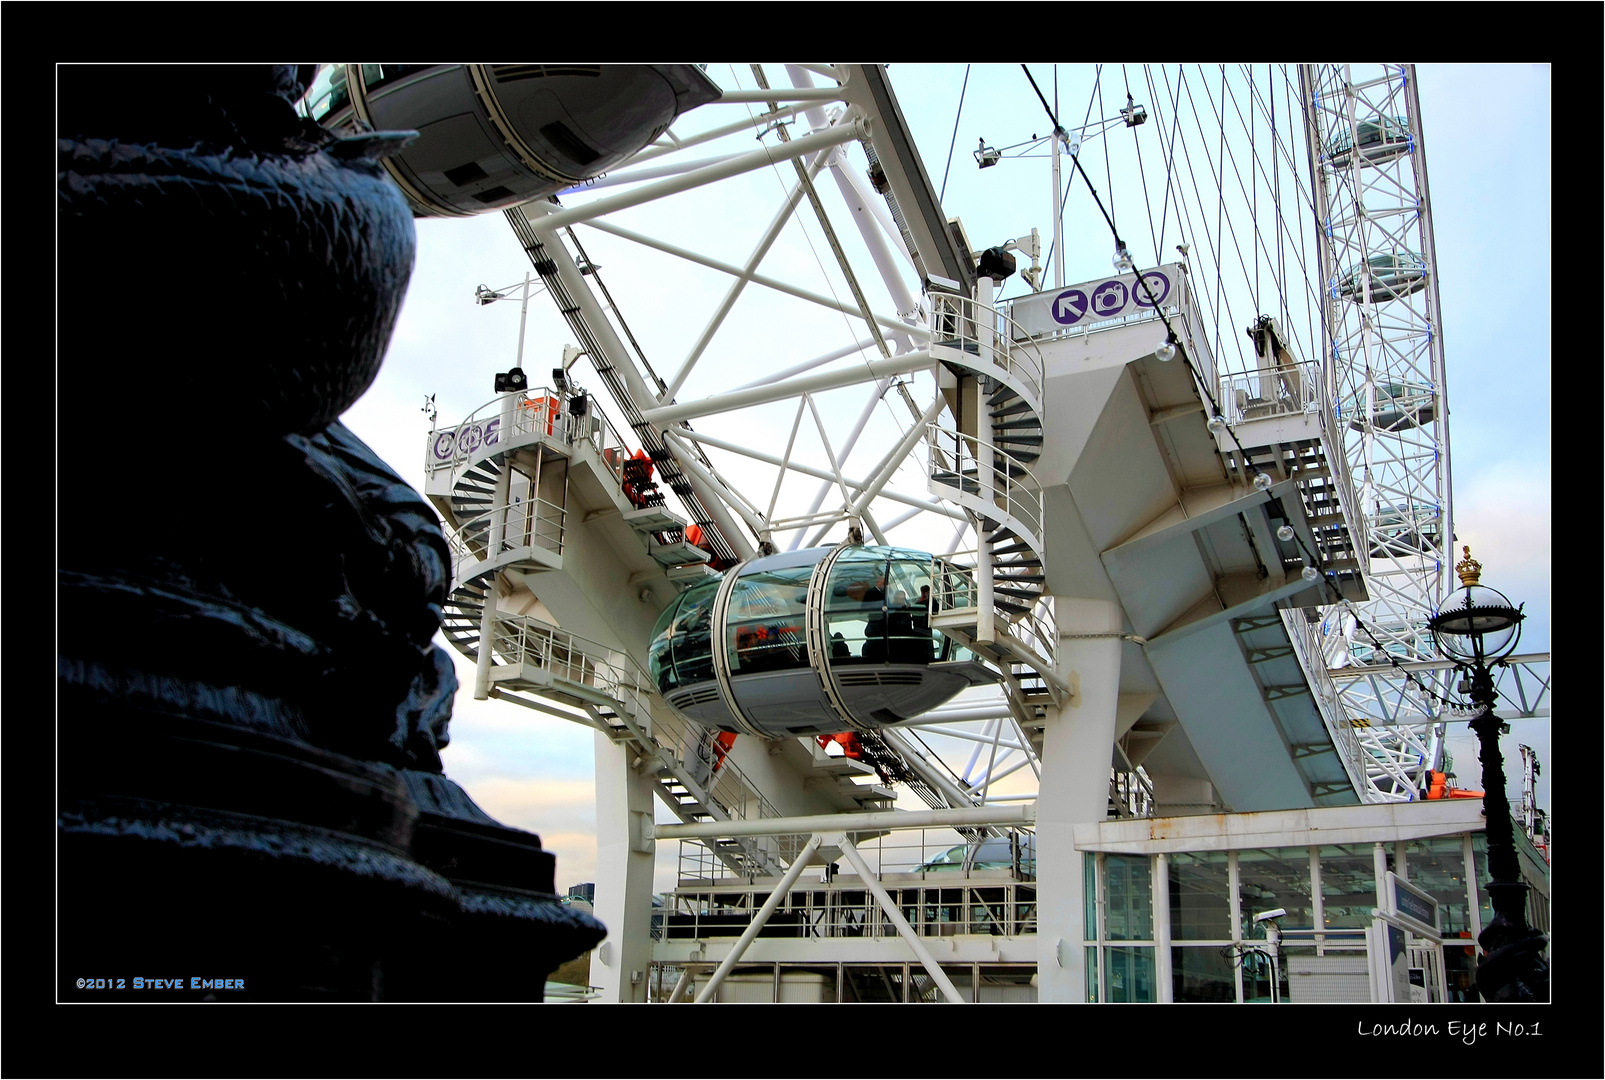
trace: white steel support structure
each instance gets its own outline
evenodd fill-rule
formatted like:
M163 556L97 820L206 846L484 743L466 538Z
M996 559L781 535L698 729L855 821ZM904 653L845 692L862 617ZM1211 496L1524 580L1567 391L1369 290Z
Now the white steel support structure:
M1380 766L1372 771L1373 798L1410 800L1424 770L1439 767L1443 730L1438 704L1390 670L1387 654L1405 662L1436 659L1425 624L1453 582L1453 516L1443 334L1420 108L1414 65L1301 67L1323 292L1323 362L1335 400L1326 403L1347 426L1345 452L1365 516L1370 600L1357 608L1370 633L1356 631L1354 618L1340 606L1324 612L1329 632L1348 632L1349 654L1371 678L1344 678L1338 683L1347 715L1372 722L1356 731ZM1383 725L1382 720L1403 710L1425 722Z
M1038 885L1041 895L1054 898L1040 907L1038 930L1038 1001L1079 1002L1089 1001L1086 973L1084 859L1075 846L1075 826L1099 822L1107 818L1110 751L1115 736L1121 665L1121 611L1118 604L1103 600L1057 597L1054 604L1062 635L1059 653L1060 671L1079 675L1079 694L1069 708L1048 708L1041 759L1043 771L1054 779L1040 788L1037 808Z
M608 935L593 954L590 977L603 1002L646 1002L646 975L652 955L651 920L655 844L652 837L654 784L651 775L635 766L631 746L616 744L600 731L594 738L597 807L597 867L595 914L608 928Z
M1221 698L1226 668L1266 721L1250 741L1316 800L1353 792L1348 780L1291 775L1353 748L1330 732L1287 734L1306 686L1280 669L1289 646L1248 637L1277 627L1252 621L1304 588L1274 545L1265 499L1298 497L1289 480L1263 497L1217 469L1204 404L1183 367L1155 354L1159 324L1136 313L1098 329L1021 331L967 251L966 280L953 284L959 232L919 189L923 166L886 136L885 72L865 66L791 65L788 86L733 90L711 108L756 114L682 137L665 136L597 184L508 213L533 262L627 424L602 452L643 446L699 526L742 561L789 531L813 547L857 526L883 544L904 506L975 524L974 550L953 558L965 525L943 554L950 593L929 624L999 669L1005 700L956 700L915 725L862 735L903 758L936 805L976 812L963 835L1036 821L1037 940L1040 1001L1088 1001L1087 882L1077 836L1111 816L1113 770L1135 779L1145 754L1187 734L1161 713L1145 717L1161 675L1194 728L1188 748L1238 719L1198 706ZM923 946L852 839L919 816L866 798L829 820L810 798L834 782L818 773L849 764L804 740L744 738L692 779L694 735L645 674L645 629L676 587L707 575L697 563L601 569L606 552L671 548L674 510L630 504L627 495L578 507L553 576L608 599L606 646L553 648L562 635L486 595L479 636L484 685L514 627L531 677L500 671L489 694L555 698L597 728L598 916L611 928L590 976L607 1001L644 1000L651 961L653 838L698 838L770 900L722 967L727 974L808 863L837 846L917 955ZM1437 599L1451 527L1441 345L1417 104L1404 68L1395 77L1353 87L1348 69L1307 69L1308 127L1323 234L1325 408L1352 429L1347 462L1364 487L1375 604L1361 616L1414 664L1432 661L1415 632ZM1406 726L1362 735L1380 762L1368 798L1406 798L1438 715L1374 663L1344 682L1349 712ZM644 207L672 220L676 198L709 185L760 180L771 199L729 246L642 220ZM1373 274L1358 274L1358 297L1344 296L1341 275L1381 251L1419 251L1427 262L1424 289L1372 296ZM1208 267L1164 267L1178 292L1170 304L1206 392L1220 390L1192 299ZM598 271L622 277L653 259L655 299L674 293L673 316L629 326ZM1364 146L1339 167L1329 152L1338 128L1354 132L1372 115L1405 116L1410 152L1372 160ZM1173 804L1195 814L1226 806L1189 748L1166 760ZM922 735L950 721L970 763L962 778L923 750ZM519 584L571 631L562 591L529 572ZM739 339L743 304L756 295L792 307ZM753 842L784 827L814 839L808 852L787 859ZM889 489L898 469L926 458L929 499ZM792 227L813 227L811 261L780 258ZM577 446L575 475L590 482L615 462ZM681 161L682 151L729 136L742 151ZM721 977L694 953L700 1000L712 1000ZM779 493L789 471L821 482L811 507L804 492ZM663 349L641 347L635 333L689 329ZM653 831L654 792L685 823ZM1268 774L1239 767L1237 809ZM837 193L857 228L829 222L823 204ZM960 996L933 957L918 956L947 998ZM1154 505L1121 502L1141 471ZM1097 474L1078 455L1095 432L1104 469ZM1182 656L1191 640L1221 653L1220 664ZM1164 908L1165 855L1153 859L1156 902ZM1055 232L1055 279L1065 286L1063 232ZM683 288L676 273L707 275L712 291ZM874 466L846 466L861 434ZM1056 207L1064 139L1052 136ZM1168 954L1156 963L1162 1001L1171 985ZM1415 408L1413 425L1389 419L1402 399ZM552 693L560 656L569 674L563 699ZM771 466L773 483L746 480L753 466ZM1215 559L1227 542L1245 545L1230 564ZM1367 708L1365 694L1389 698L1390 712ZM1035 795L998 783L1018 773ZM902 403L878 409L895 380ZM1427 406L1413 406L1413 386L1428 386ZM1156 939L1169 938L1167 919L1156 909ZM682 998L694 977L686 967L673 997ZM505 472L491 504L507 506ZM594 264L576 234L603 252ZM837 188L812 182L828 167Z

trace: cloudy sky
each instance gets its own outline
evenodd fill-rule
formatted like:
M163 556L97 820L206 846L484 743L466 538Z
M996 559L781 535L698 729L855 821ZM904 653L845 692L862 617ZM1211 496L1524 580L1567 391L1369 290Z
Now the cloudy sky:
M1550 71L1544 66L1422 66L1418 72L1438 263L1451 426L1456 535L1484 564L1485 581L1528 606L1521 651L1548 651L1550 642L1550 361L1548 276L1523 269L1550 266ZM426 394L435 393L442 425L449 425L492 398L492 373L512 366L520 326L518 303L473 304L477 284L499 289L521 282L530 265L500 213L476 218L418 222L418 262L385 369L344 420L412 483L421 488L427 420L420 409ZM1045 155L1010 158L981 171L970 154L981 140L1001 149L1047 133L1048 117L1018 65L964 66L893 65L891 79L935 187L945 187L944 208L962 219L974 247L987 247L1040 229L1045 262L1052 233L1050 164ZM594 877L593 741L587 729L499 702L475 702L466 690L458 696L445 768L487 811L507 823L536 831L557 855L559 888ZM668 268L618 239L582 229L580 235L662 378L670 379L721 297L728 279L681 264ZM752 288L678 396L682 401L709 395L805 360L853 338L845 320ZM612 220L737 263L744 261L794 173L760 172L742 186L676 197L672 214L647 208ZM1164 185L1132 168L1133 133L1122 127L1084 143L1080 158L1140 264L1170 261L1188 223L1168 213L1162 236L1151 211ZM1129 90L1153 117L1134 137L1151 141L1179 94L1139 68L1033 65L1039 84L1067 127L1115 114ZM1107 225L1079 180L1065 205L1065 281L1073 283L1107 275L1112 247ZM796 405L699 421L698 429L778 453ZM523 363L534 379L555 365L571 335L547 296L531 300ZM829 253L817 235L789 227L762 269L802 280ZM1534 745L1545 765L1539 804L1548 806L1549 720L1516 720L1504 744L1511 773L1518 741ZM836 443L865 401L862 388L819 398ZM863 440L890 439L908 419L895 395L886 395ZM1461 786L1478 787L1475 749L1462 724L1450 733ZM923 515L892 536L894 542L944 545L952 532ZM710 65L709 74L724 87L753 85L748 68ZM781 504L809 500L816 482L788 481ZM773 471L751 473L753 501L767 503ZM1224 331L1235 341L1253 314L1247 298ZM891 485L910 494L924 494L915 465ZM749 475L734 458L714 458L741 488ZM659 889L672 884L672 850L660 851ZM870 274L861 276L878 310L892 308ZM470 688L473 668L459 657L459 679ZM863 449L851 461L866 471L875 456ZM1262 91L1282 85L1259 68ZM1208 68L1192 77L1201 93ZM835 185L820 184L828 204Z

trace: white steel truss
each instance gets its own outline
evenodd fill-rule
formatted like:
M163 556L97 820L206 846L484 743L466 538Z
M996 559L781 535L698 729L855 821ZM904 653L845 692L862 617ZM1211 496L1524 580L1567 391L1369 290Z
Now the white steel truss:
M1442 703L1392 664L1436 659L1426 624L1452 583L1453 513L1447 402L1436 262L1419 102L1413 65L1303 66L1300 73L1312 167L1322 295L1323 362L1335 399L1327 404L1348 424L1345 450L1364 512L1370 601L1351 610L1336 608L1324 612L1330 632L1343 636L1349 660L1367 668L1366 678L1340 678L1341 700L1374 759L1372 797L1390 800L1413 799L1423 770L1437 768L1444 732Z

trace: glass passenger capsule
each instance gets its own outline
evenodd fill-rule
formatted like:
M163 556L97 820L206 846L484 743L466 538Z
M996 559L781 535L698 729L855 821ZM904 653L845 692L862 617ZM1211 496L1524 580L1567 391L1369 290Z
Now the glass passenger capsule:
M324 65L300 104L301 113L343 136L369 130L417 130L418 139L381 162L403 191L416 216L466 216L500 209L547 195L600 176L656 139L680 114L717 98L721 90L695 65L407 65Z
M1372 256L1366 260L1363 271L1358 267L1347 268L1336 282L1338 291L1344 298L1359 302L1363 299L1367 278L1369 282L1370 297L1373 302L1383 302L1415 293L1427 286L1427 263L1421 254L1402 249Z
M1376 164L1399 156L1414 149L1407 118L1398 116L1377 116L1372 119L1360 122L1357 127L1359 133L1358 144L1361 161L1367 164ZM1330 161L1335 168L1348 168L1355 140L1346 126L1334 135L1329 148Z
M945 702L969 686L996 680L996 674L931 627L933 556L901 548L843 546L782 553L753 559L681 595L659 618L649 649L649 669L658 689L673 708L702 725L767 737L869 730L905 722Z
M1436 396L1432 387L1423 384L1408 382L1378 382L1373 386L1371 397L1372 421L1376 427L1390 432L1431 424L1435 415ZM1350 418L1350 426L1357 431L1364 430L1366 425L1366 391L1362 388L1344 400L1342 414Z

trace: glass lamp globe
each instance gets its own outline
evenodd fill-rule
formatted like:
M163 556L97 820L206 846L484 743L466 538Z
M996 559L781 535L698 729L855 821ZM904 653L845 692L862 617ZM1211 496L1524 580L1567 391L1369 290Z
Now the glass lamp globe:
M1223 417L1214 414L1207 422L1206 427L1212 432L1218 434L1226 428L1226 422Z
M1262 491L1268 491L1273 485L1272 479L1267 473L1261 472L1256 474L1253 480L1253 484L1256 489Z
M1113 266L1119 273L1128 273L1134 269L1134 261L1125 245L1118 245L1112 260Z
M1160 362L1168 362L1174 359L1177 351L1175 343L1168 338L1155 349L1154 355Z
M1276 535L1280 541L1287 542L1291 541L1294 537L1294 530L1289 524L1284 524L1277 529Z
M1307 581L1313 581L1320 577L1319 571L1314 567L1306 564L1301 571L1301 577Z
M1471 661L1498 659L1513 650L1519 637L1519 626L1525 615L1496 590L1476 584L1458 589L1429 624L1444 653L1452 658Z
M1466 546L1464 560L1454 567L1464 586L1451 595L1437 614L1428 621L1428 626L1443 653L1453 659L1475 662L1485 662L1500 659L1514 650L1525 615L1497 590L1479 585L1481 564L1470 557L1470 548Z

